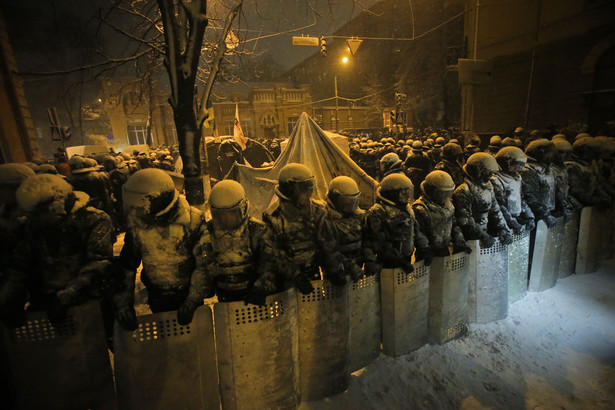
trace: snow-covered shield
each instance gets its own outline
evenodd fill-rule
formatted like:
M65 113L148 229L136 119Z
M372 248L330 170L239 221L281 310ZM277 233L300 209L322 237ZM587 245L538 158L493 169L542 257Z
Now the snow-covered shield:
M541 292L554 286L559 275L559 264L563 240L564 228L563 218L561 217L556 219L556 223L552 228L548 228L542 220L537 223L533 254L529 282L529 290L533 292Z
M527 294L529 258L530 238L530 232L526 231L518 235L514 233L513 237L513 241L508 247L508 269L509 273L508 290L508 302L513 303L523 298Z
M576 255L577 251L576 250L579 232L580 216L580 212L575 212L570 220L564 226L561 254L559 265L559 273L558 277L561 278L566 277L574 273L575 269Z
M25 322L21 327L10 329L3 328L3 344L8 362L17 408L32 409L92 408L99 409L112 409L116 408L113 380L99 303L95 301L91 301L68 310L65 322L58 324L53 324L49 321L45 312L34 312L26 314Z
M468 262L466 253L458 253L451 256L434 258L430 266L429 297L429 342L433 344L441 344L467 333L468 313L467 305L468 289Z
M165 408L200 409L220 409L220 403L213 329L212 313L210 306L201 306L196 311L192 322L186 326L179 325L177 321L177 312L173 311L141 316L137 317L139 325L137 330L133 332L122 330L116 322L114 338L115 342L115 374L119 407L125 409Z
M348 387L349 382L348 361L349 357L348 296L347 285L340 287L334 286L328 281L311 281L314 289L310 294L297 293L298 309L299 353L299 371L302 401L316 400L342 392Z
M484 248L479 245L479 241L475 240L466 242L473 252L468 256L469 266L469 277L468 310L470 323L487 323L505 318L508 312L508 253L507 246L502 244L496 239L494 245L488 248Z
M381 299L382 321L382 339L383 351L386 355L396 357L418 349L427 343L429 300L429 283L430 269L420 262L414 264L414 272L406 273L400 269L382 269L381 274Z
M300 404L298 369L297 303L294 289L266 297L266 306L244 305L244 301L214 304L214 312L217 350L222 408L227 409L236 409L253 408L258 409L295 408Z
M600 263L601 235L601 219L598 215L599 212L596 207L584 207L581 212L577 248L577 253L575 265L575 274L586 274L591 273L597 270Z
M380 282L379 275L364 277L350 285L350 358L349 367L351 373L366 366L378 357L380 351L381 337L380 292Z

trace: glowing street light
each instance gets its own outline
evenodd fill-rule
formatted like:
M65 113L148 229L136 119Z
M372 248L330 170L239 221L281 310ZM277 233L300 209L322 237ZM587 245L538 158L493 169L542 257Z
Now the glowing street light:
M339 133L339 112L338 91L338 87L337 76L336 74L334 78L335 88L335 113L336 133ZM348 63L348 58L349 57L345 56L340 61L344 64Z

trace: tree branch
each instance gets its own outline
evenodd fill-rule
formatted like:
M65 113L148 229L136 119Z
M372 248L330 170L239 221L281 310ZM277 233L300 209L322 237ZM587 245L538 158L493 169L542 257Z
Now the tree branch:
M175 29L175 22L173 16L173 9L172 4L169 4L169 0L158 0L160 10L163 24L165 41L166 45L165 62L169 76L172 96L171 94L170 101L172 106L176 108L178 101L178 91L179 87L177 75L177 67L180 61L181 56L178 47L178 42L177 33Z
M207 102L210 97L214 82L219 71L221 62L226 51L226 38L233 22L243 4L243 0L237 0L234 6L228 13L223 30L219 39L216 52L206 85L201 95L199 103L199 110L197 118L197 125L200 130L203 123L207 118Z

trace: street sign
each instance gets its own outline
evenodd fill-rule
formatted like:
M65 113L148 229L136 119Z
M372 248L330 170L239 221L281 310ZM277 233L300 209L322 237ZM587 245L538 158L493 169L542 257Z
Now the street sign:
M363 41L359 39L355 38L350 38L346 40L346 41L348 48L352 56L354 57L357 51L357 50Z
M292 39L292 45L305 46L320 46L319 39L316 37L302 36L293 36Z
M458 59L459 83L462 84L487 84L491 83L492 77L493 65L491 61L487 60Z

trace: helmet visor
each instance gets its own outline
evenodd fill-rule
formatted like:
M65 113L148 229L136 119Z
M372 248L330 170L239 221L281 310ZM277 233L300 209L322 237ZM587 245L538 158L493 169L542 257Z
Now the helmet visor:
M233 229L240 225L244 218L242 210L240 206L234 206L236 207L221 209L212 207L211 210L212 218L215 224L221 228L227 230Z
M339 195L336 199L336 206L338 210L344 213L353 213L357 210L358 206L359 198L359 194L351 196L349 195Z

